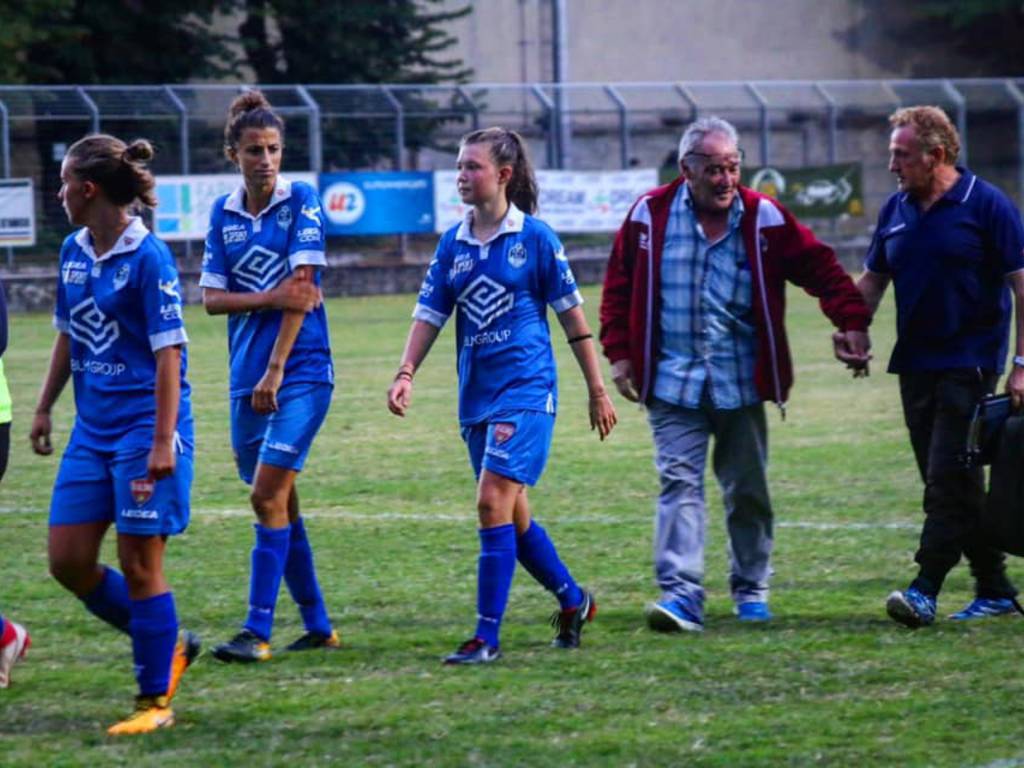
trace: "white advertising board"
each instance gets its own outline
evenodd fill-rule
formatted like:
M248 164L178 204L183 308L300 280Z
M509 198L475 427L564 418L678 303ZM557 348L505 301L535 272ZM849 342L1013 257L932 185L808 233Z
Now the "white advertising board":
M32 179L0 179L0 246L33 246L35 242L35 217Z

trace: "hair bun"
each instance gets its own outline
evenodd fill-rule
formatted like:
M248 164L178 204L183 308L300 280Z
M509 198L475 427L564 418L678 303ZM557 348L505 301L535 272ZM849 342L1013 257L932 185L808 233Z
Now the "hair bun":
M232 101L229 110L229 116L234 117L243 113L259 108L270 109L271 105L262 92L258 90L250 90L241 94Z
M146 162L152 159L155 153L151 143L145 139L135 139L125 148L124 157L127 161L134 162Z

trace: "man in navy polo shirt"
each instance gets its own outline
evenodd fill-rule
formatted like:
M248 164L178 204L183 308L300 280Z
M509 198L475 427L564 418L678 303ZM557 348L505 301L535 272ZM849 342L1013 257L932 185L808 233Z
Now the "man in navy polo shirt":
M956 163L960 145L958 133L944 112L935 106L900 109L891 116L890 170L897 177L898 189L883 206L858 287L874 312L891 279L894 284L897 315L897 339L887 370L899 375L902 406L917 464L925 484L924 509L926 515L915 559L921 570L907 589L890 594L885 608L892 619L914 629L934 622L937 596L947 574L965 555L975 581L976 598L951 618L960 620L1012 613L1015 589L1006 577L1003 554L984 543L977 523L984 500L983 470L962 468L957 456L964 450L973 407L982 396L993 392L1007 355L1012 291L1016 305L1016 349L1006 388L1019 408L1024 396L1024 235L1018 210L1002 192Z

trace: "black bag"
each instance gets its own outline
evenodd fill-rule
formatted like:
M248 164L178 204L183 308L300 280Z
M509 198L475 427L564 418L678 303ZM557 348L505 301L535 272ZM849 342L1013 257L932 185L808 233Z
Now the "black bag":
M980 523L990 543L996 548L1011 555L1024 556L1024 413L1014 414L1008 394L985 397L978 405L970 427L965 460L968 466L991 464L989 488Z

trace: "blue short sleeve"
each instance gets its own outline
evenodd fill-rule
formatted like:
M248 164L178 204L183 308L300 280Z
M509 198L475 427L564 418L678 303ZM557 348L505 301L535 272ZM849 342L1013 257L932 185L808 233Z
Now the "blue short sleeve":
M206 237L202 266L202 271L199 286L224 290L228 290L229 286L228 277L228 267L221 228L225 198L221 198L215 204L211 212L210 223Z
M584 302L577 288L577 284L563 246L555 234L549 230L543 230L538 234L541 239L540 258L542 290L545 302L557 313L561 313Z
M413 313L413 319L421 320L442 329L454 309L455 299L448 277L449 268L451 261L451 250L445 246L449 238L443 237L436 250L423 281Z
M151 349L155 352L164 347L188 343L183 321L181 288L170 252L163 243L156 241L155 245L141 262L140 278L138 290L145 317L146 329Z
M1004 275L1024 269L1024 230L1019 213L1012 203L1003 195L999 194L994 199L989 230Z
M294 271L298 266L309 265L320 267L326 267L326 244L322 205L316 191L309 186L296 184L292 187L298 194L288 246L288 258L290 270Z
M56 330L62 333L70 333L70 317L65 287L65 283L71 278L72 271L67 264L68 256L71 250L69 246L73 236L69 236L62 245L60 261L60 268L57 280L57 285L55 307L53 318L53 325Z
M896 196L894 195L882 208L879 213L876 227L865 258L865 268L872 272L883 274L890 274L890 268L886 255L882 234L889 225L895 208Z

